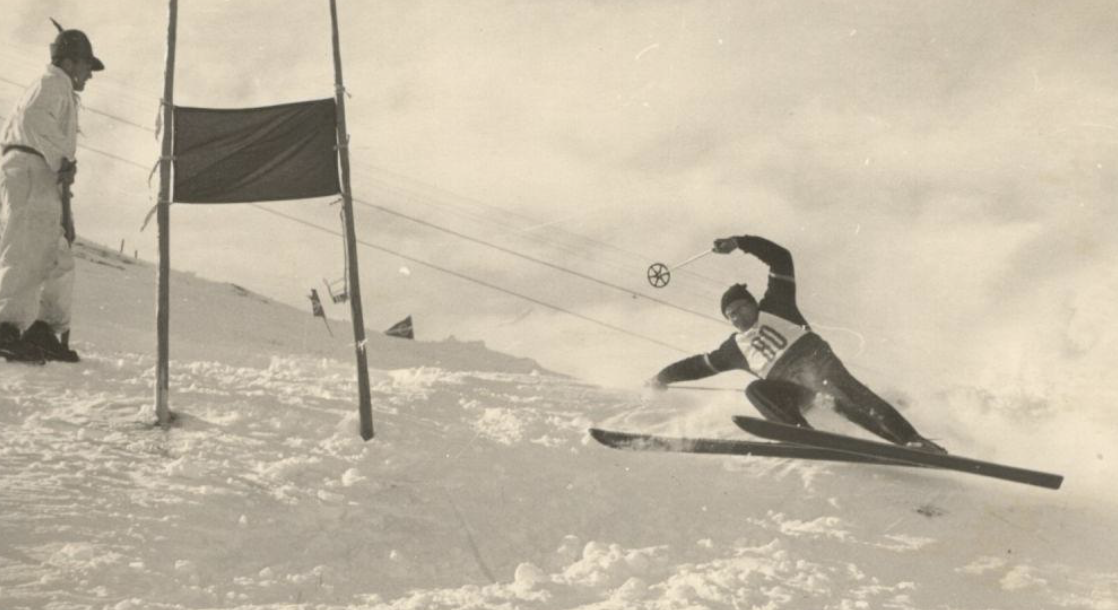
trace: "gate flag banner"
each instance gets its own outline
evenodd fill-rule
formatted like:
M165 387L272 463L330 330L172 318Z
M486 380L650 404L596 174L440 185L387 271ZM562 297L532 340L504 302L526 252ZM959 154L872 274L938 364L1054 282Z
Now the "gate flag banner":
M311 299L313 316L318 317L326 318L326 316L318 294L315 289L311 289L309 299Z
M390 336L408 339L414 339L412 317L409 315L408 317L389 328L384 334Z
M174 173L172 201L182 203L234 203L299 199L335 195L341 192L338 175L336 106L334 98L274 106L243 109L215 109L174 107L173 146Z

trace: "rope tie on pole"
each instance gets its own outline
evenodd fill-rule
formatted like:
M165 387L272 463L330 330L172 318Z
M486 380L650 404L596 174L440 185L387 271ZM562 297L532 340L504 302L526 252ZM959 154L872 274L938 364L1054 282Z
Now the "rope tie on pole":
M173 162L176 158L172 155L167 156L161 155L153 165L147 179L149 191L152 187L152 181L164 161ZM157 212L161 202L157 201L149 210L146 214L140 228L140 232L143 232L150 223L151 219Z
M159 103L159 107L155 121L155 139L160 141L162 133L164 110L168 104L167 100L164 98L160 98Z
M173 162L177 159L172 155L170 156L160 156L153 165L147 180L149 189L152 187L152 180L156 173L161 167L161 165L164 161Z
M144 231L159 208L159 202L153 206L151 208L146 214L140 229L140 233Z

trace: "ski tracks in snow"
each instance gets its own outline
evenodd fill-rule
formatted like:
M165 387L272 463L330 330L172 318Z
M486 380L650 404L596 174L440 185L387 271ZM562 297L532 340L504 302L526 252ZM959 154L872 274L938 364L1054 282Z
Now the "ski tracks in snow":
M430 367L370 371L377 438L366 444L357 437L356 390L350 362L283 354L255 367L204 361L172 362L171 405L178 422L167 432L152 425L153 360L143 355L87 352L82 364L39 367L0 364L0 598L5 608L175 609L250 606L257 608L546 608L815 607L809 600L827 600L829 607L989 607L1006 599L1042 599L1076 607L1091 596L1114 600L1118 582L1105 574L1044 560L1054 544L1004 528L976 541L961 526L984 515L968 501L973 488L939 474L773 460L630 454L597 447L585 435L592 422L673 418L687 415L647 408L625 393L612 393L548 375L454 371ZM728 420L719 408L694 411L681 425L698 427ZM1014 536L1014 558L997 557L1005 535ZM933 568L913 573L907 559L918 557ZM931 572L959 582L939 590ZM1042 518L1025 504L1020 519ZM850 483L865 487L866 493L851 493Z

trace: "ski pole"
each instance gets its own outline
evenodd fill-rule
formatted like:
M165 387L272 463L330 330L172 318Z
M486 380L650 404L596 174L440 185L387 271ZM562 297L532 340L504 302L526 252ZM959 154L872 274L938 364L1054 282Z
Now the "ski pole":
M708 391L723 392L739 392L743 390L731 388L725 388L701 386L669 386L671 385L665 387L665 389L678 390Z
M671 278L671 271L680 268L714 252L713 248L701 252L682 262L670 267L662 263L654 263L648 268L647 275L648 280L651 285L656 288L661 288L667 286Z

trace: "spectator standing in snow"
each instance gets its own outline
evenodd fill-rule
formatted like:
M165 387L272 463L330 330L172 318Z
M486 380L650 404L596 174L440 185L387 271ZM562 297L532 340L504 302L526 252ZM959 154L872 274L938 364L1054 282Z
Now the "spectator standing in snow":
M51 47L51 62L44 74L29 86L11 114L0 135L2 154L0 161L0 353L9 359L77 362L79 356L58 338L69 330L74 273L74 263L71 248L76 235L69 207L69 188L75 179L78 125L79 95L94 72L105 69L103 64L94 54L88 37L79 30L61 30Z
M767 288L759 303L744 284L735 284L726 291L721 300L721 311L737 331L715 351L686 358L664 368L648 384L660 389L671 383L699 379L730 370L745 370L759 377L746 388L746 396L767 419L798 426L810 427L802 413L814 406L817 397L829 396L833 401L835 410L848 419L890 442L937 453L947 453L942 447L918 434L912 425L892 406L851 375L825 341L812 330L796 304L796 286L792 256L786 249L764 238L753 236L740 236L714 240L713 252L726 255L738 249L755 256L769 267Z

